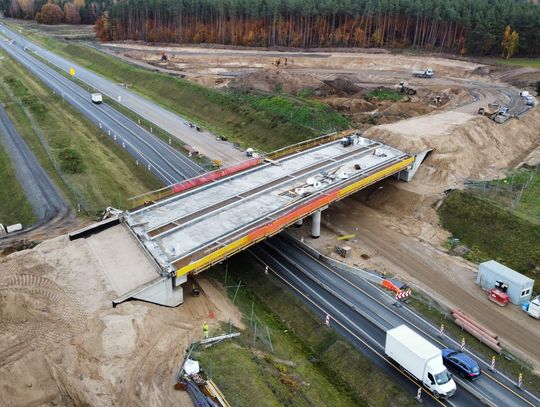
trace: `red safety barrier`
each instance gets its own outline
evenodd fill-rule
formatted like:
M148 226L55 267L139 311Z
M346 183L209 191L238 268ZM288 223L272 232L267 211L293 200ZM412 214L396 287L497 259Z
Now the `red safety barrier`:
M207 173L199 176L173 185L172 188L172 194L176 194L184 191L191 188L202 185L207 183L236 173L250 168L255 166L262 162L262 159L254 158L232 166Z
M406 290L402 290L397 293L395 297L396 300L403 300L411 296L412 292L411 288Z
M401 292L400 288L399 288L390 281L385 279L384 279L381 284L382 286L383 287L388 289L397 293Z

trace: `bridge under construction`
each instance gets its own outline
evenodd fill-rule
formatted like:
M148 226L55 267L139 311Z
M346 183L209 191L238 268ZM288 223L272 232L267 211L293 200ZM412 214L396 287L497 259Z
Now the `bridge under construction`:
M301 224L304 218L311 216L311 235L316 239L320 233L321 213L328 205L387 177L394 175L407 181L411 179L423 156L415 157L391 147L353 133L346 136L334 134L282 149L264 158L255 158L235 167L206 174L138 198L135 209L121 214L119 218L153 263L158 272L155 279L115 300L116 304L132 297L171 306L183 303L182 285L187 281L188 274L196 274L293 224Z

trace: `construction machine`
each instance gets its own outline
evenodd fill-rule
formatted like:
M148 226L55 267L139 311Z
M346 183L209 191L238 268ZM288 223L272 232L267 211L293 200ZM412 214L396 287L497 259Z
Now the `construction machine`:
M429 79L433 77L434 73L432 69L430 68L422 70L420 70L413 71L413 73L412 73L414 77L424 78L428 78Z
M494 119L497 114L499 114L499 108L493 109L489 106L487 107L483 107L479 108L478 113L480 115L482 115L487 117L490 119Z
M400 92L410 96L414 95L417 93L416 89L409 87L404 81L400 81L399 86L398 84L398 89Z
M283 60L282 58L278 58L271 63L278 68L281 66L287 66L288 61L286 56L285 58L284 56Z

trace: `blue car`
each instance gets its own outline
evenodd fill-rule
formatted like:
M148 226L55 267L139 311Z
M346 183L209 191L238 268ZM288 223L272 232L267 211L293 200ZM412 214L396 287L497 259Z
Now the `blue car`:
M453 370L457 371L460 376L467 379L472 380L476 379L480 376L481 372L478 363L464 353L450 349L443 349L442 352L443 362L446 367Z

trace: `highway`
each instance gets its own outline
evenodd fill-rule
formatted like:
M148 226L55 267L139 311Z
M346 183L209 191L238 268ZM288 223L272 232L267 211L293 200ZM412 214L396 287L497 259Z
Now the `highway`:
M3 37L0 41L1 48L20 63L58 95L69 103L112 138L116 142L124 148L143 165L166 184L172 184L203 173L204 169L140 126L105 103L96 105L91 102L90 93L63 76L24 50L17 42L14 43Z
M382 290L363 279L350 273L330 268L296 245L294 241L283 235L279 235L251 249L252 253L265 264L286 284L300 295L308 305L324 319L325 314L331 315L331 326L340 332L379 366L388 373L414 395L419 383L408 383L401 377L403 373L389 362L384 355L385 332L389 329L405 323L414 329L440 348L448 347L459 350L459 343L445 336L443 340L437 336L438 329L406 306L395 307L393 298ZM506 406L540 406L540 399L525 390L518 390L510 379L499 373L488 371L488 364L478 356L466 350L479 362L484 374L474 383L454 376L459 389L451 399L441 402L450 405L468 406L475 405ZM437 404L441 401L429 400Z
M28 48L65 72L69 72L71 67L75 69L76 77L100 92L119 102L130 110L154 124L186 144L195 148L202 154L211 159L218 159L225 165L232 165L245 159L244 155L229 142L217 141L215 135L206 131L199 131L186 125L186 120L174 113L126 88L125 84L120 84L99 75L56 54L51 52L28 40L5 25L2 25L2 32L14 39L19 46Z
M432 332L427 338L438 343L434 335L436 329L417 316L407 313L406 307L391 309L393 300L376 288L359 279L355 280L325 266L281 237L277 237L252 249L253 253L266 264L287 284L294 290L321 316L328 314L332 317L331 326L348 339L359 349L368 355L372 361L412 394L416 394L418 383L390 363L384 356L384 332L391 327L404 323L421 328L421 332ZM201 173L203 169L162 141L107 105L93 105L90 101L91 94L27 53L16 40L14 44L2 39L0 47L17 60L31 72L114 139L166 184L174 183ZM539 405L538 399L524 391L511 390L512 382L502 376L484 372L484 377L470 384L458 379L458 392L450 400L442 401L436 400L429 394L424 394L424 404L429 405L450 405L471 406L485 404L503 406L530 406Z

